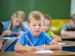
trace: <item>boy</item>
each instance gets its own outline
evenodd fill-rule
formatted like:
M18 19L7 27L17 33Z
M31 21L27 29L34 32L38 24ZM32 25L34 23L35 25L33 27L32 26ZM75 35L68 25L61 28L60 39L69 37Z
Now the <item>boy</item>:
M16 44L14 49L17 50L25 50L31 52L36 52L34 51L45 49L45 50L54 49L62 49L61 45L58 44L58 43L48 36L42 31L44 19L44 16L41 12L37 11L32 11L29 15L28 19L28 23L27 24L31 31L25 32L20 36L20 38ZM26 37L26 35L27 35L33 45L34 46L32 46ZM45 44L48 44L48 46L45 46ZM37 48L37 46L38 46L38 47Z
M49 15L45 14L44 17L45 20L44 21L43 31L49 36L53 38L55 41L60 42L63 40L58 36L56 35L51 31L49 30L51 22L51 17Z
M68 23L63 24L62 28L61 26L60 34L63 35L75 35L75 14L71 14L69 17Z

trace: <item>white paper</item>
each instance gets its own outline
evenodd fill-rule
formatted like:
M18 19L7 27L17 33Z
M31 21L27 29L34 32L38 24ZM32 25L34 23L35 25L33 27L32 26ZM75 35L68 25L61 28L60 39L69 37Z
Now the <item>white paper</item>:
M66 45L66 43L58 43L61 45Z
M33 53L55 53L53 51L49 50L40 50L42 51L32 52Z
M17 39L19 38L16 37L4 37L0 38L1 39L14 39L12 38Z

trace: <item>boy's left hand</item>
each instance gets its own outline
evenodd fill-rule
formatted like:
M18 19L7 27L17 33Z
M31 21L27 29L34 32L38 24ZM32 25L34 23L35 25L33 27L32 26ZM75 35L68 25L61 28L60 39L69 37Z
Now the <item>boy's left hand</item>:
M43 50L44 50L43 46L41 46L37 47L37 49L38 51Z

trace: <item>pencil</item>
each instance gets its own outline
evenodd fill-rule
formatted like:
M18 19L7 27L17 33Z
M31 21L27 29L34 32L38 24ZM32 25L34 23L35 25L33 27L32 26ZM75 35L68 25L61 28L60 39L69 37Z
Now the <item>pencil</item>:
M35 47L33 45L27 36L26 34L26 37L32 46Z

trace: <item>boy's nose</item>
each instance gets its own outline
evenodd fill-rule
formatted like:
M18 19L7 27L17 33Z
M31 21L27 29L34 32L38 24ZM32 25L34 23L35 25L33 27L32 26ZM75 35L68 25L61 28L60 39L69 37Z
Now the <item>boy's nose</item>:
M36 28L39 28L39 26L36 26Z

